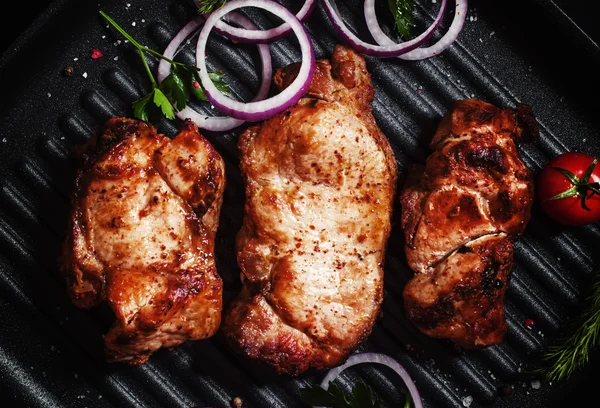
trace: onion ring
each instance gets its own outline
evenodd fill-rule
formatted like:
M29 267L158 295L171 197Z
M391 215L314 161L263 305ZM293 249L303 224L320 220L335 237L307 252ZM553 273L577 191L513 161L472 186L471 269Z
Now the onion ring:
M239 119L249 121L260 121L271 117L283 111L294 104L304 95L310 84L314 72L315 62L314 50L310 37L300 21L287 8L272 0L231 0L209 15L199 35L196 51L196 64L200 70L199 75L205 94L210 102L223 114ZM297 76L289 86L276 95L262 101L242 102L233 100L222 94L215 86L210 79L206 67L205 52L209 34L220 19L228 13L243 7L257 7L271 12L288 23L298 39L302 55L301 65Z
M167 46L163 54L166 58L171 59L178 53L178 49L185 39L191 35L204 21L204 17L198 16L190 21L181 29L176 33ZM160 59L157 72L157 77L159 84L170 74L170 63L164 59Z
M265 43L277 40L286 36L293 31L287 22L282 24L277 27L266 30L256 30L251 31L234 27L223 21L218 21L215 26L215 30L233 40L243 43L249 43L253 44L258 43ZM317 2L316 0L305 0L303 5L296 15L296 17L300 22L304 22L314 9Z
M333 0L322 0L327 14L332 22L333 27L343 39L355 49L367 55L384 58L397 57L421 46L426 40L430 38L438 27L442 19L445 9L445 0L442 2L442 6L435 21L422 33L417 37L408 41L397 43L376 45L365 42L352 33L343 21L337 8Z
M400 363L388 355L374 352L365 352L355 354L349 357L347 361L342 365L334 368L329 371L321 382L321 387L327 390L330 384L335 378L339 376L342 371L352 366L365 363L370 363L381 364L389 367L395 371L403 380L411 396L415 408L423 408L423 406L420 394L408 372L406 370Z
M177 117L183 120L190 119L196 123L199 128L205 129L211 131L228 131L240 126L246 121L230 117L216 116L209 117L200 113L188 106L175 113ZM257 94L254 100L261 100L265 98L269 91L272 78L272 67L270 51L267 45L259 44L258 49L262 66L261 85ZM186 24L171 40L167 46L163 54L167 58L172 59L177 53L181 43L193 33L205 20L205 16L198 16ZM254 30L258 28L251 20L238 13L233 12L228 15L228 20L243 27ZM162 58L158 66L157 80L160 84L170 73L170 63Z
M422 60L439 54L446 49L455 41L463 27L466 20L468 4L468 0L456 0L455 14L452 22L446 33L434 44L428 47L422 48L417 48L407 53L397 56L405 60ZM391 45L396 44L381 29L375 16L374 5L376 0L365 0L364 5L364 11L367 27L373 38L379 45ZM444 4L446 0L441 0ZM436 19L440 18L440 13Z

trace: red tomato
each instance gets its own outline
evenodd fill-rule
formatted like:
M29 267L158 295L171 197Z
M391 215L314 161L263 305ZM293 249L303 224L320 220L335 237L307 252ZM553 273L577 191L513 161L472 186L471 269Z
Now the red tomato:
M549 161L539 174L537 182L537 197L542 207L551 218L562 224L576 226L584 225L600 221L600 174L600 162L596 163L587 183L583 179L595 159L593 156L581 153L568 152L557 156ZM567 170L579 179L579 183L575 184L565 175L555 168ZM567 191L572 195L564 198L550 199L550 198ZM581 201L585 195L585 201Z

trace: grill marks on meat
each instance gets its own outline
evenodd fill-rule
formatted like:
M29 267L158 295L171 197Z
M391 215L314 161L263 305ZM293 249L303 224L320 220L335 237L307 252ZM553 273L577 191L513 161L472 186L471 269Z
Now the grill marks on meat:
M467 348L486 346L499 343L507 332L502 301L513 264L513 240L522 234L530 218L534 187L532 174L520 159L514 142L536 134L535 120L527 106L520 105L515 109L502 109L480 100L468 99L456 102L454 107L442 119L430 145L433 151L423 166L416 166L410 169L400 196L402 211L401 221L405 236L405 251L409 265L417 274L406 286L403 293L406 312L410 320L425 333L434 337L447 338Z
M377 126L371 112L371 103L374 93L364 59L349 48L336 45L331 61L319 60L309 91L296 106L273 118L248 129L240 136L241 170L246 182L246 198L243 225L237 236L238 262L242 272L243 289L226 314L222 329L231 345L249 357L270 364L277 372L298 375L311 367L322 368L338 365L369 335L379 312L383 291L383 265L387 239L389 235L397 174L396 164L389 143ZM299 65L293 64L276 72L275 82L281 90L294 79Z
M121 361L130 364L145 363L152 353L162 347L174 347L187 340L197 340L212 336L220 326L222 305L222 281L216 271L214 257L214 236L217 230L225 180L223 160L207 140L202 137L193 122L185 122L180 132L173 140L157 133L155 128L144 122L115 116L106 122L102 130L81 149L81 168L77 171L72 199L72 212L68 236L65 241L60 267L67 281L67 292L74 304L83 308L91 308L106 300L117 318L105 337L106 355L109 362Z

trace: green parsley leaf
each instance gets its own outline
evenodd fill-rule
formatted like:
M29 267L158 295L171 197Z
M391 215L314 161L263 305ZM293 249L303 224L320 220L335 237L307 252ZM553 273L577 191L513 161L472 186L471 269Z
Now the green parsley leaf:
M144 66L153 88L149 93L132 104L134 117L146 121L154 121L160 114L170 120L175 119L175 112L184 109L192 94L197 100L208 101L200 84L199 71L197 67L180 63L172 60L159 53L140 44L104 12L100 11L101 15L138 50ZM170 63L172 67L172 71L159 85L150 70L145 54L150 54L157 58L162 59ZM207 73L216 86L223 94L229 95L229 88L223 79L223 73Z
M335 408L382 408L382 400L377 400L373 401L372 392L370 388L363 382L358 382L353 385L352 393L348 398L336 384L330 382L328 390L323 389L320 385L312 385L301 390L301 396L304 401L311 405Z
M221 72L210 72L208 75L211 80L217 89L222 93L227 96L229 96L230 92L229 85L223 80L224 76L225 75Z
M411 33L412 29L415 25L414 20L414 0L388 0L388 5L394 19L394 26L400 37L405 39L408 38Z
M173 101L173 107L178 110L184 109L189 95L186 95L186 89L182 79L175 70L166 77L164 79L160 85L160 88L163 93L168 96L168 100Z
M225 0L194 0L198 8L198 14L205 14L210 13L219 8L225 4Z
M379 400L373 402L371 389L367 385L362 382L358 382L354 384L352 391L353 397L351 404L352 408L371 407L375 408L381 406L381 401Z
M137 100L133 104L133 108L134 112L133 113L134 117L144 121L150 121L148 105L152 101L153 97L153 93L150 93L141 98Z
M171 120L175 118L173 106L169 100L163 92L158 88L154 88L153 92L154 94L153 101L156 106L160 108L165 117Z

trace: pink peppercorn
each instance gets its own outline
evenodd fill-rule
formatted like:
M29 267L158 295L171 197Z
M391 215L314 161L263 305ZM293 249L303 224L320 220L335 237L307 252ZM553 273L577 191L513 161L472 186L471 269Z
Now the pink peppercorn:
M92 48L91 58L94 59L102 58L103 54L101 50L96 48Z

